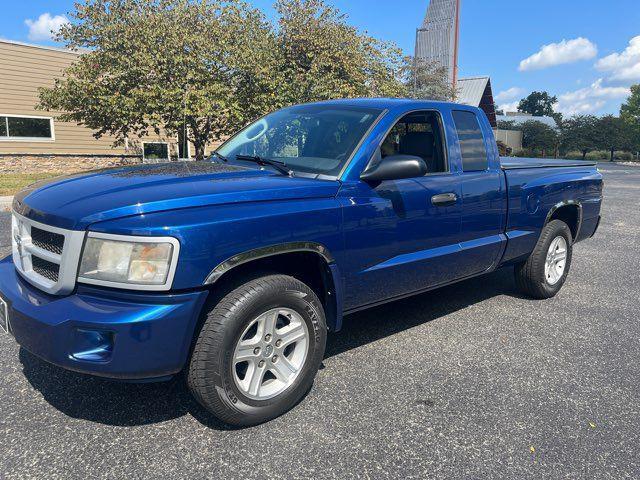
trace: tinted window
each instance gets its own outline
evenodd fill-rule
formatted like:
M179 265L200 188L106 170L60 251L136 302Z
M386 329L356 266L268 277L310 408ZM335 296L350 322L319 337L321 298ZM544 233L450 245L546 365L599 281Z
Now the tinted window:
M7 136L7 132L6 117L1 117L0 115L0 137L5 137Z
M39 138L51 138L51 124L50 119L46 118L8 117L8 136L12 137Z
M473 171L484 170L488 168L488 161L482 133L476 116L473 112L459 111L454 111L453 116L460 144L463 166L463 171Z
M246 128L222 146L218 151L223 155L232 159L237 155L257 155L285 162L291 170L315 174L337 175L348 160L359 143L381 112L380 110L352 106L328 104L324 105L304 105L291 107L269 114Z

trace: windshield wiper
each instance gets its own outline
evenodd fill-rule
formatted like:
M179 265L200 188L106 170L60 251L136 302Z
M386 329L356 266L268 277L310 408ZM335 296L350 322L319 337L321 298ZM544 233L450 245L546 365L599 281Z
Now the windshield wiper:
M239 154L235 156L237 160L241 160L253 162L261 166L271 166L277 170L281 173L289 176L293 176L293 171L287 167L286 163L279 161L263 157L256 155L245 155Z
M222 160L222 161L227 162L228 162L228 158L223 155L220 153L216 151L214 151L213 153L212 151L212 156L215 156Z

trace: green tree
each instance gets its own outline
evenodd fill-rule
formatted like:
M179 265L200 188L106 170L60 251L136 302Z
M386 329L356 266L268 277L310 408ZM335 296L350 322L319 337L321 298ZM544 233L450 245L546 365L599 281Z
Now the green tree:
M497 123L497 128L503 130L518 130L521 128L519 128L514 120L499 120Z
M378 96L407 96L407 89L402 76L406 61L398 47L375 39L349 25L345 16L322 0L278 0L275 5L278 15L277 28L258 10L239 0L84 0L71 15L71 23L60 30L56 39L73 49L83 49L84 53L53 86L40 92L40 108L61 111L60 120L80 123L95 130L95 136L114 135L116 145L131 137L142 137L153 131L174 134L185 131L196 150L196 160L204 159L206 143L226 137L262 114L290 104L345 97Z
M598 148L599 144L600 136L598 128L598 118L592 115L578 115L562 121L561 142L563 150L579 150L582 154L582 159L586 158L587 153Z
M540 152L543 158L546 156L549 151L556 152L559 144L559 137L557 131L548 125L539 121L534 120L530 120L521 124L519 128L523 134L523 147L529 149L534 152Z
M379 41L348 24L346 16L323 0L277 0L275 6L278 16L278 47L280 59L279 71L281 82L278 90L283 104L301 103L336 98L348 98L368 96L406 96L406 89L400 80L404 61L401 50L393 44Z
M428 60L412 57L406 57L403 72L404 83L407 91L407 96L418 99L430 99L444 101L450 101L454 99L456 95L454 88L449 82L448 74L446 69L437 63Z
M521 99L518 106L518 111L530 114L534 116L555 116L554 106L557 102L557 96L550 96L546 91L540 92L534 91L525 98Z
M625 122L622 118L611 115L605 115L597 120L596 130L597 129L598 149L608 150L610 153L610 161L613 162L615 157L615 152L619 150L631 150L633 147L633 137L630 125Z
M640 151L640 84L631 86L631 94L625 103L621 106L620 115L629 130L628 131L629 141L631 150L636 152Z
M60 120L77 122L95 130L96 137L108 134L115 136L116 144L121 144L130 136L143 137L152 131L174 133L186 127L188 139L194 143L197 159L203 159L207 142L227 135L273 107L278 85L271 73L278 67L273 30L261 12L241 2L173 0L87 0L76 4L76 11L71 14L71 23L60 30L56 39L73 49L87 49L52 87L40 91L40 108L63 111Z

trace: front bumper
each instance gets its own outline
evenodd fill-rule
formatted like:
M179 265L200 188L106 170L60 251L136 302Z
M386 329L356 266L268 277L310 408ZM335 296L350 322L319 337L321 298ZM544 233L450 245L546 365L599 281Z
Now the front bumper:
M8 305L10 331L22 347L49 362L67 369L99 376L128 380L141 380L165 377L179 372L186 363L199 314L207 296L206 290L180 294L142 294L83 287L70 296L54 296L45 294L22 280L16 272L12 261L9 256L0 262L0 295Z

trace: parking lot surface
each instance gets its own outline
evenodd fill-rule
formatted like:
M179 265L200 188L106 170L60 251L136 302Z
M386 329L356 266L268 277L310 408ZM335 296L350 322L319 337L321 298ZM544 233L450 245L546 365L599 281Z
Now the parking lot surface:
M441 478L639 478L640 469L640 167L603 164L605 195L602 226L594 239L576 245L569 279L558 297L543 302L524 298L516 292L509 269L349 316L341 332L330 335L326 357L312 391L293 411L267 424L245 430L229 430L207 415L190 397L182 381L140 385L116 383L68 372L47 364L18 347L9 335L0 336L0 478ZM0 212L0 256L10 253L9 214Z

